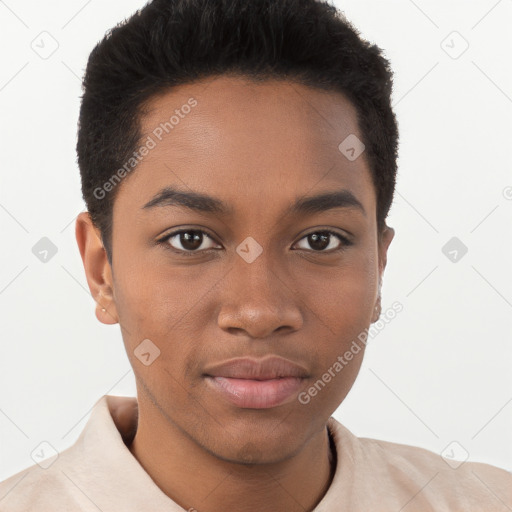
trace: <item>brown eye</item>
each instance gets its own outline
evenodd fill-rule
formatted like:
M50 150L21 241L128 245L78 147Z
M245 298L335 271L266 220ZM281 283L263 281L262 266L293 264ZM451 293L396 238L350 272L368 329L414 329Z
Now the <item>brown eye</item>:
M315 252L335 252L342 249L346 246L351 245L351 242L346 238L340 234L333 231L325 230L310 233L300 240L305 240L311 249L307 247L300 247L303 249L311 250Z
M214 244L212 238L205 232L201 230L195 230L190 229L186 230L182 230L173 232L160 241L168 244L177 251L188 252L199 252L213 248L212 246L207 243Z

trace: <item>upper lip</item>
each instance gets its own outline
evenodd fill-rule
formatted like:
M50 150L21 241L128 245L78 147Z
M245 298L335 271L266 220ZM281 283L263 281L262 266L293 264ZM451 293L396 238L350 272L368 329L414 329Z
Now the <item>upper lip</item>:
M262 359L240 358L232 359L210 367L206 369L205 375L216 377L221 377L260 380L265 380L288 377L304 378L308 376L307 370L302 366L281 357L276 356L272 356Z

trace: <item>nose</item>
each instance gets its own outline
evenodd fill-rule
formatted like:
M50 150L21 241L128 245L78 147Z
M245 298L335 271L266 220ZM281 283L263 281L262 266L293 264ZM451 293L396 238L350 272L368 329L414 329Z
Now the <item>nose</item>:
M244 334L252 338L266 338L278 332L293 332L298 330L302 327L303 319L300 296L298 292L296 282L291 282L289 273L279 271L278 266L263 252L254 262L248 263L241 258L236 259L234 266L225 278L219 297L221 304L218 316L218 326L231 334Z

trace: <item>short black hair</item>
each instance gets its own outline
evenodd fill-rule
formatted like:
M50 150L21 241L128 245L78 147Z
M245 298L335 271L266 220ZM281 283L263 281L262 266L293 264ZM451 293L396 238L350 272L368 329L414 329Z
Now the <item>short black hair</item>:
M93 223L99 229L108 258L112 265L112 241L113 205L119 186L107 193L101 188L133 155L141 140L140 126L145 103L153 97L177 86L210 77L233 74L257 81L276 79L288 81L324 90L340 92L355 106L360 131L377 196L377 225L380 236L386 225L385 220L392 203L396 178L398 142L398 126L391 104L393 74L388 61L379 47L364 40L341 11L327 2L316 0L153 0L108 32L90 53L83 82L83 92L78 127L77 153L82 183L82 194Z

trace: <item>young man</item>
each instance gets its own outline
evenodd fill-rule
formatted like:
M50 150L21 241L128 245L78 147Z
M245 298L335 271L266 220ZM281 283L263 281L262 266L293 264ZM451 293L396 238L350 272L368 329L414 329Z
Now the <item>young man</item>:
M490 465L471 462L451 466L439 455L420 448L356 437L331 416L350 391L362 363L367 329L379 319L381 283L394 231L384 222L393 199L398 141L397 124L390 105L392 74L380 50L360 39L354 28L331 5L311 0L155 0L111 32L91 53L85 77L77 149L87 212L77 217L76 236L99 322L119 325L136 378L138 399L106 396L99 399L79 440L50 463L33 466L0 484L1 511L243 511L247 512L362 511L504 511L512 508L512 474Z

